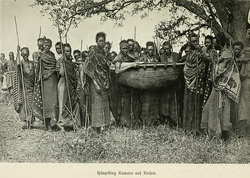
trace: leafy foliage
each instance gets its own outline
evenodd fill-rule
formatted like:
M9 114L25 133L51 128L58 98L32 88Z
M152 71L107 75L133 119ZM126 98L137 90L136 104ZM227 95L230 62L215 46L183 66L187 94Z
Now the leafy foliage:
M134 15L140 13L142 18L148 17L148 12L152 10L164 11L169 12L167 19L162 21L156 27L156 36L161 39L167 39L173 41L175 41L182 37L187 35L192 32L196 32L203 28L210 28L214 34L220 33L224 33L228 38L232 38L235 32L235 28L232 24L234 20L234 16L233 12L239 10L239 3L235 0L195 0L191 1L187 0L102 0L36 0L32 6L42 6L41 14L49 14L51 19L54 23L54 25L59 25L61 29L66 35L72 24L75 27L86 18L89 18L95 15L100 15L102 21L109 19L113 20L116 25L122 25L122 21L126 18L126 15Z

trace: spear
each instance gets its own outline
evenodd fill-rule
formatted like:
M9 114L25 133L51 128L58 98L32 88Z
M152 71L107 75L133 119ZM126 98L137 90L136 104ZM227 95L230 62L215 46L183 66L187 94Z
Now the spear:
M82 53L82 48L83 40L81 40L81 49L80 47L81 51Z
M20 57L20 53L18 50L18 55L19 61L21 72L22 87L23 91L24 107L25 113L25 117L27 120L27 108L26 97L25 84L23 74L23 68L22 64L20 64ZM18 46L20 46L19 39L18 30L17 25L16 16L14 16L15 25L16 29L16 33L17 37ZM27 128L30 128L29 121L27 121Z
M41 25L40 27L39 34L39 39L41 36Z
M134 28L134 41L136 41L136 25Z

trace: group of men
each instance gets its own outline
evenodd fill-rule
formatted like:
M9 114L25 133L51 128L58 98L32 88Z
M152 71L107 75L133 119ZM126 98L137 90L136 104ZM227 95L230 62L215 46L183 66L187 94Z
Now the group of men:
M191 34L188 39L187 43L181 47L179 53L175 53L170 42L166 40L162 45L162 47L158 50L154 42L150 41L146 43L146 48L142 48L139 43L131 39L120 41L120 51L118 54L114 51L111 52L112 44L106 41L103 49L106 57L107 65L115 67L115 73L118 74L125 71L129 68L138 66L139 62L150 63L162 62L165 63L184 63L183 73L176 85L169 89L161 89L160 94L153 91L140 91L132 89L126 90L126 87L119 87L116 94L112 88L118 83L112 82L112 75L111 73L110 98L111 112L119 125L127 126L141 120L145 126L153 125L159 121L163 123L167 121L172 126L180 126L185 130L196 135L207 131L212 134L222 135L224 139L228 139L228 133L230 129L230 124L233 123L233 127L238 128L239 124L239 120L249 123L250 109L245 106L249 104L249 98L245 95L249 94L249 74L246 72L249 61L249 57L247 52L243 54L244 46L242 42L238 41L232 44L209 35L205 37L205 47L199 46L199 37L195 34ZM45 126L46 130L52 130L56 126L62 129L67 125L73 125L77 123L80 127L90 125L91 123L87 116L87 107L88 103L86 99L87 95L84 87L84 71L82 68L86 59L93 46L89 46L89 51L74 50L72 55L71 45L58 42L55 45L56 55L51 51L52 41L45 38L39 38L37 42L38 47L38 51L33 53L33 62L29 58L29 49L25 47L21 49L18 46L17 57L15 61L13 52L9 53L10 60L6 60L4 54L1 52L0 69L1 100L8 104L12 102L11 96L13 96L15 109L20 115L20 117L24 122L23 128L31 128L35 117L41 119ZM213 106L218 106L218 114L211 116ZM122 62L131 62L131 66L121 67ZM136 111L139 118L135 120ZM20 52L23 59L22 61L19 57ZM132 101L131 98L131 90L133 90ZM133 116L134 121L128 118ZM137 94L140 98L135 99ZM130 104L125 104L126 100ZM126 107L129 112L125 112ZM243 87L244 91L240 92ZM140 105L140 110L137 105Z

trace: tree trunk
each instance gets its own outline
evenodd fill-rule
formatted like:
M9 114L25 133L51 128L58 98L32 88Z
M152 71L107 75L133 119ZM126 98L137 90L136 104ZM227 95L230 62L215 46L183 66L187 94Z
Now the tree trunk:
M229 24L228 32L232 37L234 41L238 40L242 42L246 45L248 45L249 41L247 41L246 36L246 35L248 24L247 20L248 16L248 12L250 8L250 2L248 1L237 1L239 2L235 2L234 6L232 9L233 21L230 23Z

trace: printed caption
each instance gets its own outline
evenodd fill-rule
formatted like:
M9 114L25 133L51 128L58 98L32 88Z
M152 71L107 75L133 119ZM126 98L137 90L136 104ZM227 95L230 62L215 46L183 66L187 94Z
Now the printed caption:
M126 176L127 175L131 175L146 176L153 176L157 175L156 172L152 171L127 171L129 172L123 171L97 171L97 175L102 176L107 176L111 175L115 176L119 175L118 176L122 175Z

